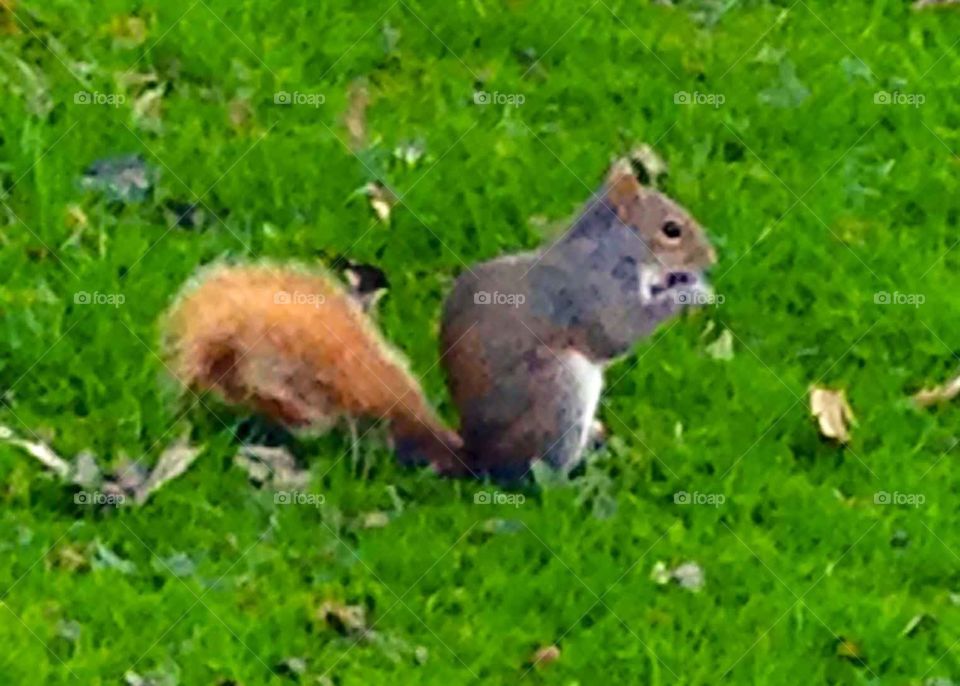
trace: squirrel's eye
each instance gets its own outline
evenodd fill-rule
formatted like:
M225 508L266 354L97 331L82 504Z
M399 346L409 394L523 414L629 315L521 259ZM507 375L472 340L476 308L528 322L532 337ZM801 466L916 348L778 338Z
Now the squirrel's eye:
M682 227L676 222L671 220L666 222L662 227L662 231L665 236L670 239L679 239L682 233Z

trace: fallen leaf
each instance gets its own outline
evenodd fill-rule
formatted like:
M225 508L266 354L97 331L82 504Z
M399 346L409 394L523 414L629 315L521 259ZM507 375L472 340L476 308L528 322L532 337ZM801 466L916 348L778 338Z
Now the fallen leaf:
M864 660L864 654L860 646L852 640L846 639L841 637L837 646L837 656L843 658L859 662Z
M561 652L558 646L554 645L550 645L539 648L534 654L531 661L534 667L545 666L557 661L561 657Z
M268 484L275 490L297 490L305 488L309 483L310 475L308 471L299 468L294 457L286 448L250 445L244 445L235 457L235 463L247 473L250 479L258 485Z
M369 94L366 84L361 80L353 82L350 86L348 94L348 107L345 117L345 124L349 133L351 148L356 152L366 148L366 111L369 104Z
M728 361L734 359L733 342L733 335L730 330L724 329L716 340L712 343L706 346L706 352L713 358L719 360Z
M138 462L133 462L127 458L123 457L114 473L111 483L105 486L105 490L115 488L119 493L132 494L141 489L149 476L149 471L142 465Z
M365 608L360 605L347 605L333 601L328 601L323 603L317 613L318 617L333 630L345 636L355 637L366 637L370 632Z
M179 578L185 578L193 575L196 569L196 564L186 553L178 552L168 557L164 558L153 556L151 560L151 567L159 573L170 573Z
M912 397L916 403L922 407L926 407L954 399L958 395L960 395L960 375L943 384L932 388L921 390Z
M154 172L146 163L142 156L135 154L105 158L95 161L84 170L81 185L86 189L102 193L111 201L126 203L141 202L147 198L153 190Z
M68 227L82 230L88 227L89 223L88 217L84 211L79 205L72 204L67 206L66 211Z
M111 20L109 27L109 33L113 36L115 45L122 49L131 49L140 46L146 41L148 32L146 22L140 17L128 15L116 16Z
M818 419L820 431L823 436L846 444L850 439L848 426L856 420L843 390L838 391L814 386L810 390L810 401L811 413Z
M101 569L111 569L116 570L126 575L132 574L136 571L136 567L134 563L119 556L98 540L95 543L95 551L91 561L91 566L94 570Z
M53 566L63 569L69 572L76 572L89 569L91 565L85 549L75 544L66 544L58 548L53 558Z
M76 456L72 476L72 482L84 488L97 488L103 481L102 473L94 455L88 451L84 451Z
M190 445L184 440L179 440L165 450L161 455L154 469L148 478L134 493L136 504L143 504L155 492L168 482L182 475L196 459L201 452L199 448Z
M390 520L389 516L387 513L380 511L375 511L361 514L360 522L361 526L366 529L377 528L384 528L389 524Z
M377 182L370 182L364 186L361 190L368 198L371 206L378 218L385 223L389 223L392 208L396 201L396 196L381 184Z
M409 167L415 167L425 153L425 144L420 139L402 143L395 148L393 153L396 158L404 163Z
M57 622L56 631L57 636L69 642L74 643L79 640L82 627L76 620L64 620L62 619Z
M687 562L679 566L672 571L672 578L684 589L696 592L702 589L705 583L705 576L702 567L698 564L694 562Z
M686 562L671 570L663 561L657 561L652 569L650 577L656 584L665 585L671 582L676 582L680 587L693 592L701 591L705 583L705 575L701 566L694 562Z
M160 133L162 129L162 108L165 91L164 83L155 87L146 89L134 98L132 105L132 111L133 121L138 127L153 133Z
M637 146L629 153L629 157L632 167L639 172L641 182L645 185L655 186L659 178L668 173L668 166L661 156L648 144L644 143Z
M54 101L51 95L47 76L39 66L33 65L17 57L8 57L4 52L0 54L6 61L15 63L16 69L11 66L3 68L8 73L4 75L3 81L6 82L9 74L10 83L4 83L4 89L18 95L23 95L28 111L39 118L46 118L54 108Z
M242 97L234 97L228 104L228 119L231 125L236 130L246 129L254 117L254 109L249 99Z
M278 672L282 674L287 674L294 677L298 680L307 672L307 663L303 658L295 657L288 657L277 665Z
M19 23L14 16L14 11L16 7L16 0L0 0L0 32L9 35L14 35L20 33Z
M20 448L39 461L48 469L62 479L67 480L73 472L73 467L44 442L38 441L30 441L18 438L8 427L0 426L0 440Z

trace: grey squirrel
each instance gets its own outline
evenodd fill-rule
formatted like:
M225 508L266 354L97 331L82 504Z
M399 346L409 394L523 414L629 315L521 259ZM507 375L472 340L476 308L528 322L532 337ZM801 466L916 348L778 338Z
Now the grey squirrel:
M516 480L538 459L565 471L578 464L587 443L601 391L604 365L627 350L707 288L702 273L716 258L702 228L683 208L660 192L642 185L626 160L614 163L602 188L560 239L535 252L499 258L473 267L460 276L445 303L441 329L441 358L461 421L459 433L446 428L434 413L400 355L384 340L365 313L362 303L326 273L266 265L217 267L200 276L178 299L166 320L167 345L177 377L190 388L214 391L291 426L328 425L342 418L388 419L396 451L406 461L425 461L442 474Z
M603 188L560 240L533 253L498 258L472 268L460 276L446 302L442 322L442 359L454 401L460 414L465 461L470 470L509 481L524 475L538 458L564 471L576 466L590 437L602 386L604 366L627 350L707 288L702 273L716 258L701 226L681 207L659 191L643 187L626 160L613 165Z

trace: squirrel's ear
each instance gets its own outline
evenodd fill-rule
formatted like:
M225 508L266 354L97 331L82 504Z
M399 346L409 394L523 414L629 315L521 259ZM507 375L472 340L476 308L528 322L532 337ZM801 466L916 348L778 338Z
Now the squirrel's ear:
M615 209L621 220L625 220L627 216L629 207L635 204L642 187L628 159L623 158L614 162L607 175L606 184L607 188L606 195L611 207Z

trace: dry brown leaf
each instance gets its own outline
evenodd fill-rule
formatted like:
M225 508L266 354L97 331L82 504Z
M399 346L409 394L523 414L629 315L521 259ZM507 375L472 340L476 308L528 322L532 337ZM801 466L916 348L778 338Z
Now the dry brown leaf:
M960 375L938 386L917 392L913 397L916 403L922 407L928 407L932 405L951 400L960 395Z
M18 438L8 427L0 426L0 439L10 444L20 448L39 461L48 469L64 480L72 474L73 468L67 461L62 458L46 443L39 441L30 441Z
M0 33L8 35L15 35L20 33L20 28L17 20L14 15L16 7L16 0L0 0Z
M372 182L367 184L363 187L363 191L368 198L371 206L378 218L385 223L389 223L392 208L396 201L396 199L392 193L381 184L376 182Z
M310 475L308 471L299 468L294 457L286 448L251 445L245 445L235 457L235 463L247 473L250 479L259 485L269 484L274 490L299 490L305 488L309 483Z
M339 634L356 638L364 637L371 633L367 619L366 609L361 605L347 605L334 601L326 601L321 606L317 613L318 618Z
M135 491L135 501L139 504L143 504L151 495L165 484L183 474L195 460L201 452L199 448L190 445L184 440L179 440L165 450L161 455L154 469L144 483Z
M533 655L531 661L534 667L544 666L548 665L559 660L561 653L560 648L555 645L550 645L539 648Z
M128 15L114 16L109 25L109 33L113 36L115 44L119 47L125 49L131 49L141 45L147 40L148 30L146 22L140 17Z
M228 104L228 119L233 129L238 130L247 128L254 116L254 109L249 99L242 97L234 97Z
M366 147L366 111L369 104L369 92L364 81L356 81L351 84L348 94L348 107L345 117L345 122L349 135L351 148L355 151L360 151Z
M659 178L668 172L668 167L666 163L652 147L648 144L644 143L631 150L629 157L631 164L642 168L648 177L650 186L655 186Z
M818 419L820 431L823 436L845 443L850 442L849 425L856 420L843 390L837 391L821 387L813 386L810 390L810 401L811 413Z
M944 6L951 5L960 4L960 0L916 0L913 5L913 9L918 10L930 7Z
M82 208L76 204L69 204L66 209L66 222L68 227L81 230L87 228L89 224L88 216Z
M156 87L146 89L135 98L132 104L133 119L139 128L156 133L160 132L162 128L163 101L165 86L161 84Z
M383 528L389 525L390 519L388 513L380 511L375 511L371 512L363 513L360 518L360 525L366 529Z

